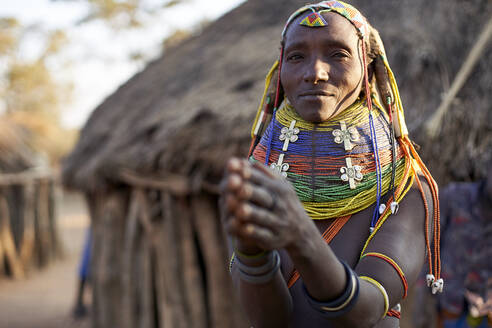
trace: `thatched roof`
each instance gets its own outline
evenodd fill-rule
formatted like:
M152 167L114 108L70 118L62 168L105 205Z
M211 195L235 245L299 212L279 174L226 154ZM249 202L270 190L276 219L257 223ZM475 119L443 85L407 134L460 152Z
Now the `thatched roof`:
M221 173L225 159L233 154L244 155L247 150L251 122L262 92L264 75L278 54L279 36L285 20L292 11L307 1L303 0L250 0L213 23L199 35L168 51L121 87L95 110L82 131L80 139L74 150L64 162L64 180L67 185L81 189L90 190L119 179L121 172L128 170L143 175L165 175L170 173L198 177L216 177ZM443 123L442 136L432 143L421 137L422 124L439 105L442 93L447 90L483 26L492 14L492 3L487 0L462 1L458 0L389 0L371 1L349 1L357 6L380 32L385 43L389 58L400 85L409 127L415 140L422 145L424 156L441 181L451 178L467 179L479 173L490 154L491 145L492 67L491 69L492 48L488 47Z
M30 144L30 136L29 132L8 118L2 117L0 120L0 174L21 172L39 165L39 156L33 149Z

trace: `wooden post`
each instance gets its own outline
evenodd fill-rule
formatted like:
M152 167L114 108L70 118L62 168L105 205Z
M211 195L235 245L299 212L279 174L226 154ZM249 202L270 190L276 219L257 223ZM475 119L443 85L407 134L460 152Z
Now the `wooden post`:
M156 318L155 311L155 306L153 294L154 293L153 272L151 242L150 238L143 237L140 241L140 265L139 294L140 313L136 328L149 328L156 327L155 318Z
M37 186L38 188L36 206L36 213L35 217L36 223L35 225L36 229L37 242L36 247L36 252L38 253L39 265L41 268L47 265L51 259L51 243L49 222L48 215L48 186L46 181L40 180Z
M63 257L64 253L63 247L60 236L58 228L57 219L58 218L57 211L57 194L58 190L57 186L53 180L49 179L47 182L47 210L49 229L51 244L51 251L53 258L57 259Z
M205 328L208 326L207 319L207 314L206 299L203 282L203 277L205 273L202 270L199 260L200 251L196 242L192 224L192 213L189 198L181 197L173 202L175 209L173 218L179 226L180 235L179 240L182 244L182 249L181 253L182 261L182 267L181 271L184 282L184 292L183 296L186 303L190 327L197 328Z
M6 275L5 264L6 259L5 258L5 254L1 238L0 239L0 279ZM2 227L0 223L0 236L2 236ZM1 217L0 219L1 221Z
M233 291L231 279L227 271L227 257L226 244L223 235L218 212L216 206L217 202L217 198L202 193L192 197L193 221L201 249L203 252L206 269L208 300L209 304L210 326L216 328L245 327L246 321L241 318L240 311L236 311L239 307Z
M111 190L107 193L102 195L97 195L96 214L92 221L95 241L92 283L96 287L94 297L96 302L97 310L94 314L94 328L117 327L122 327L122 321L121 309L122 301L121 277L122 263L122 250L124 246L125 214L127 211L127 193L123 190Z
M184 283L181 269L182 267L182 256L179 226L177 223L178 218L174 212L170 193L162 192L162 221L157 224L157 233L154 239L157 251L157 279L158 293L161 307L160 308L161 327L166 328L183 328L190 327L189 320L185 314L184 289Z
M138 260L137 255L141 231L138 220L139 210L140 210L137 197L134 190L132 193L126 224L124 247L122 263L122 310L121 312L123 317L122 328L133 328L137 326L136 316L138 315L137 310L138 280L139 278L137 274Z
M97 280L98 267L100 266L101 261L100 259L102 239L103 239L102 230L99 226L101 225L101 220L100 216L102 204L102 193L86 193L85 196L91 224L92 241L90 265L90 274L89 272L92 288L92 313L91 318L92 328L103 328L104 326L102 322L102 316L100 308L100 287Z
M18 252L20 249L22 241L23 229L23 214L25 205L25 201L23 197L23 182L17 182L17 183L10 185L5 188L5 199L8 205L9 215L9 219L10 231L12 236L16 251Z
M24 277L24 271L21 263L18 257L15 245L10 226L10 213L7 201L3 196L0 196L0 243L2 244L7 264L11 274L14 278L19 279Z
M35 229L34 225L35 215L35 209L34 194L35 192L33 183L26 183L23 189L24 199L24 229L22 241L20 251L20 258L24 268L28 269L32 264L34 250L35 240Z
M155 272L158 271L154 249L156 241L159 236L159 228L154 225L152 221L150 205L147 199L146 193L142 188L137 188L134 192L139 208L139 222L142 227L142 235L140 241L140 257L141 265L140 278L141 286L139 296L139 301L142 310L140 314L138 327L142 328L153 327L158 327L160 318L159 313L159 305L156 304L158 296L157 291L159 284L159 280ZM171 313L168 313L168 318L172 317Z

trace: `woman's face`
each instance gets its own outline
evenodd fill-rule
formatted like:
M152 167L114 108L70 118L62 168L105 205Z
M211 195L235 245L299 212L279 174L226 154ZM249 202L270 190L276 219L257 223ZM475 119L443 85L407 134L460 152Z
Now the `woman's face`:
M281 82L286 96L299 115L308 122L323 122L333 117L349 106L358 98L363 83L363 70L360 43L355 28L348 20L336 13L324 13L323 15L328 25L324 27L308 27L299 25L300 20L306 15L302 15L291 23L286 33L281 74Z

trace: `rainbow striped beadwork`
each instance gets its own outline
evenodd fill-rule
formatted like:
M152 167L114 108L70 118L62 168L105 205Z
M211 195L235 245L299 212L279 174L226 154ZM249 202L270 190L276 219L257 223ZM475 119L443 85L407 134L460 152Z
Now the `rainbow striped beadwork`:
M376 163L372 146L369 116L369 111L364 101L360 100L329 121L317 124L304 121L290 105L286 104L277 111L252 155L254 159L278 170L290 181L311 219L329 219L356 213L368 207L377 201L377 188ZM373 117L382 171L382 195L386 193L390 186L392 166L392 148L389 124L382 110L373 110ZM404 153L397 146L396 161L396 186L402 181L405 167ZM285 148L285 132L290 130L296 133Z

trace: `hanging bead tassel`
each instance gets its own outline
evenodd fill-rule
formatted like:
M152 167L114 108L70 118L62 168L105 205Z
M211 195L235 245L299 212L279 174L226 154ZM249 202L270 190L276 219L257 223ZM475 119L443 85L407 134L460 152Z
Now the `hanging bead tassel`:
M438 281L439 287L438 292L441 293L443 292L444 282L445 281L442 278L438 279Z
M435 276L432 274L428 274L427 273L426 278L427 287L431 287L433 284L435 280Z
M376 165L377 189L376 206L373 213L373 218L372 218L370 227L374 230L377 222L380 216L377 214L382 214L380 204L382 192L382 171L377 142L375 131L374 122L372 112L373 108L369 84L367 64L366 49L365 43L363 37L361 37L362 43L362 56L364 71L364 84L367 104L369 112L369 116L370 130L373 149Z
M399 208L399 204L397 202L393 201L393 203L392 201L390 205L391 213L393 214L397 214Z
M434 281L432 284L431 288L432 294L436 294L439 291L440 285L438 281Z

